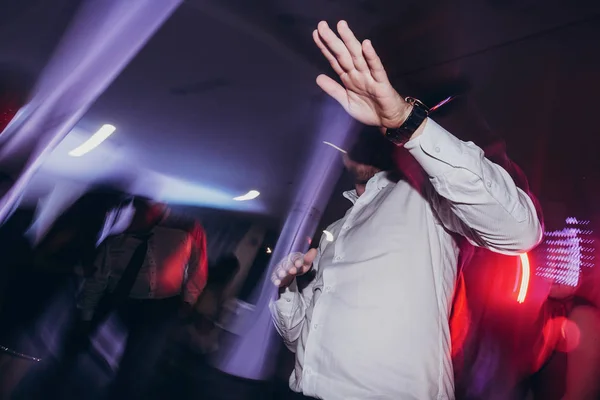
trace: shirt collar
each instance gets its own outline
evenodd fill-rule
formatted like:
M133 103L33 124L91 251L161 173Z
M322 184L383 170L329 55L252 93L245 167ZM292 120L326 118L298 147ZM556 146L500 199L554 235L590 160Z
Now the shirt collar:
M373 176L367 183L366 186L365 193L369 191L375 190L379 191L389 185L392 181L388 177L388 171L380 171ZM356 190L351 190L343 193L343 196L354 204L355 204L359 197Z

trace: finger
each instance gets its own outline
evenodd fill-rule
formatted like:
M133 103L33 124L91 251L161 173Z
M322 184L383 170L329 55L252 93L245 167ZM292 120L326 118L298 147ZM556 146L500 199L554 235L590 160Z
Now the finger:
M271 277L271 281L277 286L279 286L281 283L288 275L284 270L279 269L273 273Z
M276 272L273 272L271 276L271 280L277 287L281 283L281 279L277 276Z
M312 264L314 261L318 253L318 250L315 248L311 248L304 256L304 264Z
M312 267L317 254L317 249L313 248L308 251L305 255L303 260L302 273L303 274L308 272Z
M339 75L345 74L345 72L333 54L329 50L322 41L317 30L313 30L313 39L317 46L328 61L335 72Z
M373 46L370 40L365 40L362 44L362 49L364 57L367 63L372 76L376 82L383 83L389 83L388 78L382 63Z
M349 50L344 43L329 27L325 21L321 21L317 26L318 33L324 45L329 49L336 59L343 70L347 72L351 71L355 69Z
M338 22L337 29L339 34L350 54L352 58L355 68L359 71L363 72L369 70L369 68L364 57L362 49L362 44L357 39L352 31L349 27L347 22L342 20Z
M323 74L318 76L316 81L319 87L330 96L340 103L347 110L348 97L347 99L347 93L343 86L328 76Z

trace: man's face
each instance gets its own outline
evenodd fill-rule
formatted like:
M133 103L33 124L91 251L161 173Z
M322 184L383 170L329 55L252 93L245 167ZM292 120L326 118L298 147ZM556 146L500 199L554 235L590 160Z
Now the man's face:
M364 164L358 163L352 160L346 155L344 157L344 165L349 172L353 175L356 184L365 185L374 175L380 171L380 170L375 167Z

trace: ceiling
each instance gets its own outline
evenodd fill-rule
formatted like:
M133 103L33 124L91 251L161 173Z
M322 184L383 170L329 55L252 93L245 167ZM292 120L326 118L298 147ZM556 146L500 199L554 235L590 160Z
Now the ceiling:
M461 138L484 142L490 138L481 134L482 121L507 142L509 154L523 167L544 204L564 203L569 209L588 210L600 197L595 183L600 177L600 163L596 157L599 133L593 118L598 103L600 59L597 45L600 41L600 3L589 1L530 0L416 1L378 0L253 0L189 0L180 7L93 106L48 161L35 182L40 192L51 176L83 181L118 176L137 181L136 191L155 187L157 178L171 201L264 213L278 219L284 216L315 144L315 125L322 96L313 80L319 72L331 72L312 43L311 32L319 20L347 19L359 37L371 37L399 91L431 101L456 91L468 93L473 120L460 117L449 108L439 120ZM78 2L74 0L56 0L52 6L42 0L16 0L10 10L16 18L0 18L0 64L18 65L34 76L40 73ZM106 122L117 126L117 132L99 148L78 160L65 154ZM230 199L255 188L263 194L254 202L233 204Z

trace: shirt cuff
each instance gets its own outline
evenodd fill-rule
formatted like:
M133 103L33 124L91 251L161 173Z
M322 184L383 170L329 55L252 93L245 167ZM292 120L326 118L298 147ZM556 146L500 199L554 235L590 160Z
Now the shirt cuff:
M271 301L270 306L272 311L277 311L277 313L283 316L291 316L297 306L296 302L299 294L300 293L295 279L283 292L279 294L279 298Z
M443 175L453 169L458 168L463 168L475 173L481 169L480 165L480 161L483 156L483 151L472 143L467 143L460 140L451 134L431 119L428 118L423 133L415 138L408 141L404 146L417 161L430 177L438 177Z

